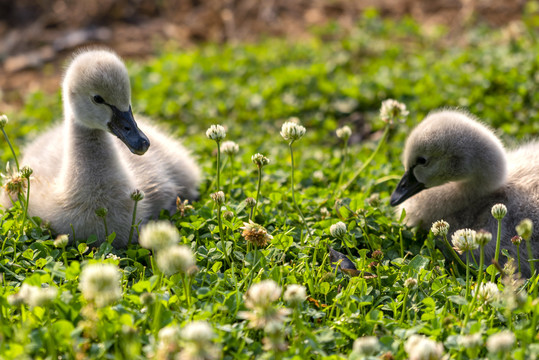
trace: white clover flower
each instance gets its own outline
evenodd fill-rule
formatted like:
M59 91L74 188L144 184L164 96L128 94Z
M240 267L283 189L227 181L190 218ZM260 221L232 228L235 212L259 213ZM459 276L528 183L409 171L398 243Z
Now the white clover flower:
M503 219L506 215L507 213L507 209L505 205L500 203L498 204L496 204L492 207L491 212L492 216L496 219L499 220Z
M176 359L183 360L206 360L217 359L221 357L220 350L218 346L211 341L215 335L210 325L204 321L194 321L183 328L181 333L182 337L185 341L184 347Z
M526 241L530 240L533 232L533 222L529 219L525 218L527 219L522 220L516 227L516 230L519 236L520 236Z
M54 241L54 246L57 247L63 248L67 246L69 240L69 236L66 234L60 234L62 235L58 235L56 239Z
M438 360L442 357L443 353L443 345L424 336L413 334L407 341L404 347L409 356L409 360Z
M483 303L490 303L494 300L499 296L500 292L496 284L491 282L486 282L488 283L482 283L477 291L478 300ZM474 293L475 295L475 291L474 289Z
M369 356L374 354L379 351L380 347L379 341L376 337L372 336L366 336L358 338L354 341L353 346L353 352L357 354Z
M252 310L259 308L264 308L268 306L273 302L278 300L280 296L281 292L281 288L275 281L267 279L255 284L250 287L244 297L246 307Z
M122 298L121 278L121 274L117 266L110 264L98 263L86 265L82 270L79 281L79 287L85 299L94 302L96 306L101 307L107 306Z
M179 341L180 337L180 331L178 327L174 326L168 326L160 329L158 333L158 338L159 342L161 342L165 344L171 344L176 343Z
M218 191L214 193L213 193L210 195L212 199L217 205L221 205L224 204L225 200L225 195L223 191Z
M0 115L0 129L4 128L7 124L8 122L8 118L5 114L1 114L3 115Z
M169 276L177 273L190 274L196 270L196 262L195 257L190 248L184 245L175 245L170 247L169 247L164 251L157 252L156 260L159 268L165 275Z
M262 154L258 153L252 155L251 159L253 163L257 165L258 167L262 167L270 163L270 161L267 157Z
M467 251L471 251L475 249L479 246L476 240L476 231L469 229L462 229L455 231L452 236L452 243L455 250L460 254L461 254Z
M185 326L182 330L181 333L183 339L201 344L205 344L206 343L211 342L215 335L212 328L207 321L194 321Z
M239 228L243 230L242 235L246 240L254 244L259 247L264 247L273 239L272 235L268 234L267 230L261 225L255 223L251 220L250 219L248 223L244 221L244 226Z
M238 153L239 151L239 145L233 141L224 141L221 146L221 150L226 154L230 156L232 156Z
M252 285L244 296L245 305L250 311L242 311L238 313L239 317L249 320L249 327L261 329L273 325L282 327L287 315L290 314L290 309L278 308L273 303L279 299L281 293L281 289L277 283L272 280L264 280L259 283Z
M352 133L352 131L350 127L345 125L345 126L342 127L337 129L336 132L337 137L345 140L349 139Z
M507 352L511 350L514 345L516 341L515 335L511 331L505 330L498 333L492 335L487 339L486 346L490 353L494 353Z
M442 235L447 235L449 230L449 223L443 220L438 220L432 224L431 230L434 236Z
M347 233L347 229L346 224L340 221L330 226L330 235L336 238L341 238Z
M293 141L298 140L302 137L303 137L306 132L306 128L302 126L295 122L291 121L286 121L282 126L280 133L283 138L284 139L288 141Z
M404 286L409 289L415 289L413 288L417 287L418 281L414 278L407 278L404 283Z
M167 221L152 221L143 226L140 233L139 242L142 247L158 251L167 248L180 242L180 235L178 229L174 225Z
M383 121L390 124L393 120L400 119L404 119L409 113L406 108L405 104L399 102L393 99L388 99L383 101L381 107L380 112L380 116Z
M226 137L226 133L225 128L221 125L211 125L209 129L206 132L206 136L210 139L220 142L222 140Z
M39 307L43 307L47 305L54 300L57 296L58 290L54 287L38 287L30 285L24 283L20 288L18 293L8 296L8 304L15 306L25 303L31 307L31 308L39 306Z
M483 230L481 230L477 232L476 237L476 241L479 246L484 246L492 240L492 235L490 232Z
M475 334L463 335L459 336L458 341L457 339L458 343L461 347L468 348L474 348L482 346L483 344L481 333L473 333Z
M307 297L306 293L306 289L304 286L296 284L290 284L292 285L288 285L284 293L283 298L288 304L295 306L297 306L304 302Z
M112 253L109 253L106 257L106 259L111 259L117 261L119 261L121 258L118 256Z

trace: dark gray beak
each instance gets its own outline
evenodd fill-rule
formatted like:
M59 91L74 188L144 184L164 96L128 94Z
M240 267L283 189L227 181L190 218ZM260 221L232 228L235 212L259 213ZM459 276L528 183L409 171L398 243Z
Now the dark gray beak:
M109 105L113 112L112 120L108 124L110 131L120 139L129 149L133 153L139 155L143 155L148 149L150 145L149 139L147 137L138 127L134 119L131 107L129 107L128 111L123 112L113 105Z
M391 196L390 201L391 206L396 206L400 204L409 198L425 189L425 185L419 182L415 177L413 173L413 167L407 171L405 173L394 191Z

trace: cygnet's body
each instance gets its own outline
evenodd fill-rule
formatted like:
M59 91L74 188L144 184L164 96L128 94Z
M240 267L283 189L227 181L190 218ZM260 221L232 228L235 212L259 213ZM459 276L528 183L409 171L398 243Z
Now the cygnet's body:
M403 159L406 172L391 197L391 205L399 205L398 213L405 208L407 224L413 226L419 225L426 229L430 228L433 222L443 219L450 224L450 235L458 229L469 228L476 230L485 229L493 234L493 240L485 246L485 258L488 265L494 256L497 230L497 221L491 214L491 207L499 202L507 206L508 211L502 222L501 244L516 260L516 246L511 243L511 239L516 233L515 227L525 218L531 219L536 228L531 239L534 257L538 257L539 225L539 143L533 142L511 151L506 152L501 142L490 129L463 112L447 110L432 113L413 130L406 142ZM530 267L525 243L520 246L522 272L524 276L530 276ZM504 257L500 255L502 262Z
M85 239L92 235L97 235L99 244L106 238L103 220L94 213L98 208L105 208L109 211L106 217L108 231L117 233L113 244L119 247L126 246L130 233L134 203L131 195L136 188L146 195L137 205L137 222L157 217L162 208L174 212L176 197L193 200L198 196L199 168L182 145L144 121L138 123L144 132L139 129L131 111L129 78L124 64L115 54L101 49L79 53L67 69L63 83L64 123L53 128L39 137L25 149L21 165L28 165L33 171L30 190L29 215L42 217L55 233L75 235L77 239ZM12 203L4 192L1 205L7 207ZM137 242L136 230L133 239Z

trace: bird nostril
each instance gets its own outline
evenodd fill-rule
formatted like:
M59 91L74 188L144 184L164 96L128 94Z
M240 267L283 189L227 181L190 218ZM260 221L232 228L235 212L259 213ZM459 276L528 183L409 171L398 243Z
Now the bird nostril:
M129 127L125 126L124 129L125 131L129 131L132 129Z

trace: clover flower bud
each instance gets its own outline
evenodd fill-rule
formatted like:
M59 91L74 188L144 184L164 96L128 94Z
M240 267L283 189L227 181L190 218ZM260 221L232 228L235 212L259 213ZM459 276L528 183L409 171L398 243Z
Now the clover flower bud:
M442 235L447 235L449 230L449 225L446 221L442 220L438 220L432 224L431 230L434 236Z
M407 278L404 283L404 286L409 289L415 289L413 288L417 287L418 282L417 281L415 278Z
M239 151L239 145L233 141L224 141L221 146L221 150L226 154L230 156L232 156L238 153Z
M26 166L25 165L22 169L21 167L20 175L22 178L29 179L33 172L33 171L30 167Z
M254 244L259 247L264 247L273 239L272 235L268 234L267 230L261 225L255 223L250 219L248 223L244 222L244 226L239 228L243 230L242 235L246 240Z
M56 239L54 241L54 246L57 247L65 248L67 245L69 240L69 236L66 234L60 234L62 235L58 235Z
M516 235L512 237L511 240L512 243L517 246L520 245L523 239L521 236L517 235Z
M108 209L104 207L101 207L97 209L96 208L95 213L96 215L101 218L105 218L106 217L108 213Z
M217 142L219 142L226 137L226 133L225 128L221 125L211 125L209 129L206 132L206 136L210 139L214 140Z
M347 232L347 228L345 223L339 221L339 222L330 226L330 235L336 238L342 238Z
M344 126L342 127L337 129L336 132L337 137L346 141L347 140L349 139L352 133L352 131L350 127L348 126Z
M265 156L259 153L255 153L257 154L252 155L251 159L254 164L261 168L262 167L269 164L270 160Z
M383 101L381 107L380 112L380 116L383 121L387 123L392 123L393 120L398 119L404 120L409 113L406 108L405 104L399 102L393 99L388 99Z
M303 137L306 132L306 130L303 126L296 123L297 122L290 121L286 121L282 126L280 133L283 138L284 139L288 141L293 141L298 140L302 137Z
M184 245L175 245L168 248L164 251L157 252L156 260L159 268L164 274L169 276L178 273L190 275L196 272L196 259L190 248Z
M492 216L496 219L499 220L503 219L506 215L507 213L507 209L505 205L500 203L498 204L496 204L492 207L491 212Z
M484 246L492 240L492 235L490 232L483 230L481 230L476 233L476 241L479 246Z
M225 200L225 195L223 191L220 191L213 193L210 195L212 199L217 205L221 205L224 204Z
M1 114L3 115L0 115L0 129L2 129L6 126L9 121L8 122L8 118L5 114Z
M250 208L253 208L256 204L256 200L254 198L250 197L249 197L245 199L246 206Z
M526 241L530 240L533 232L533 222L529 219L524 219L516 226L516 230L519 235Z
M284 293L283 298L286 302L293 306L297 306L304 302L307 297L306 293L306 289L304 286L296 284L290 284L292 285L288 285Z
M137 189L133 191L130 196L131 196L131 199L136 202L143 200L145 196L145 193L141 190Z

